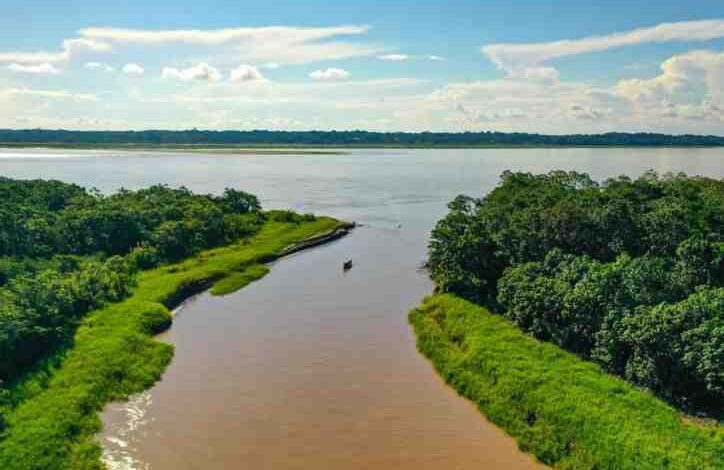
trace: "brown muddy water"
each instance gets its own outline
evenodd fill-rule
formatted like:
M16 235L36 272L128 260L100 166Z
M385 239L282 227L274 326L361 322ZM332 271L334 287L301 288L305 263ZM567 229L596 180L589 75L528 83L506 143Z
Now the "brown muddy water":
M401 254L411 250L404 228L360 227L345 239L278 261L266 278L224 299L201 294L178 310L173 328L162 337L176 346L176 357L160 383L143 398L143 416L134 432L126 433L129 407L123 404L111 407L106 416L107 461L126 454L153 469L252 468L267 469L358 468L501 468L536 468L531 458L519 452L514 441L483 419L473 405L458 397L438 379L429 363L417 353L405 313L432 289L423 276L407 275L407 271L415 272L419 259ZM346 256L355 259L355 268L345 273L340 266Z
M103 416L104 459L111 469L429 469L524 469L542 467L517 449L516 442L483 418L474 406L443 384L428 361L418 353L406 315L433 287L419 267L424 260L429 231L446 210L445 204L457 194L482 195L493 187L503 169L543 172L552 169L576 169L599 179L620 174L635 176L650 168L720 177L724 176L722 149L491 149L487 150L363 150L344 155L267 157L139 152L88 151L0 150L0 175L25 178L58 178L107 191L163 183L216 194L229 185L258 194L266 208L282 207L334 216L363 223L346 238L277 261L268 276L236 293L221 298L203 294L181 306L171 329L159 339L175 344L177 354L159 384L125 403L110 404ZM355 268L344 273L341 262L352 257Z

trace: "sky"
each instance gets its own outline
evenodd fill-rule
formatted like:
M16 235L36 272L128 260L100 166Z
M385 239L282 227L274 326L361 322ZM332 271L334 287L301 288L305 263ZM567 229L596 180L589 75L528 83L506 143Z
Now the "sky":
M120 2L53 0L0 0L0 128L127 129L232 129L420 131L496 131L558 134L618 131L711 134L724 135L724 1L636 0L596 2L574 1L417 0L253 1L128 0Z

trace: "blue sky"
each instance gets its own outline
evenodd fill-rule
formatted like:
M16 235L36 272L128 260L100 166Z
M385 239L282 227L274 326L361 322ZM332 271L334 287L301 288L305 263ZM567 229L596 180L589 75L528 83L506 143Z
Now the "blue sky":
M125 1L3 1L0 31L0 127L23 128L32 127L86 129L200 128L221 129L355 129L420 131L500 130L554 133L624 131L690 132L724 134L724 2L706 1L627 1L592 2L570 1L266 1Z

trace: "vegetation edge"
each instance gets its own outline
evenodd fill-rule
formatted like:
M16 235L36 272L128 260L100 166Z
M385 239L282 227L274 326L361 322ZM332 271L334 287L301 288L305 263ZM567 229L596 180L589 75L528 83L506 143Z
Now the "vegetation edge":
M720 424L693 422L649 392L639 389L558 347L529 337L505 319L479 306L449 294L439 294L426 298L421 306L411 311L409 317L417 338L417 347L432 363L442 378L461 395L474 402L483 414L515 438L522 450L533 454L543 463L562 469L724 469L724 431Z
M18 385L24 399L9 413L5 429L0 439L0 469L103 469L100 446L96 438L102 424L98 414L108 402L122 399L151 387L158 380L173 356L173 346L154 339L155 335L171 325L171 314L169 309L191 296L216 285L222 287L215 293L222 294L232 292L263 276L269 269L262 265L291 252L325 243L344 235L354 225L321 216L313 221L297 223L266 222L259 233L250 239L227 246L204 251L181 262L142 272L139 276L137 287L129 298L89 313L75 334L73 346L53 361L56 365L38 372ZM223 285L225 279L235 279L231 284Z

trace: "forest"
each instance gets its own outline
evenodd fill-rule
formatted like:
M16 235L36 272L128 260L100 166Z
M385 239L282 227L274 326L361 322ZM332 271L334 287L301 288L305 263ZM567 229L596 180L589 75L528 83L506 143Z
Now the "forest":
M194 194L186 188L175 189L160 185L135 191L121 190L109 196L71 184L42 180L26 181L0 178L0 384L10 381L43 357L69 343L81 319L90 311L127 297L133 288L136 271L181 259L205 249L225 244L257 233L265 217L256 196L229 188L220 196Z
M724 137L700 135L673 135L649 133L617 133L562 135L548 135L524 133L509 133L489 131L470 132L373 132L356 130L350 131L278 131L264 130L238 131L184 130L180 131L158 130L130 131L82 131L31 129L24 130L0 129L0 144L25 146L34 145L79 146L164 146L184 145L239 146L344 146L455 147L516 146L724 146Z
M521 330L541 340L551 342L601 366L606 371L650 391L687 412L721 418L724 408L724 240L722 231L724 219L724 181L681 174L658 175L650 171L635 180L624 176L597 183L584 173L555 171L541 175L505 172L498 186L484 198L460 196L449 204L449 214L439 221L432 233L427 266L440 291L452 293L502 313Z

